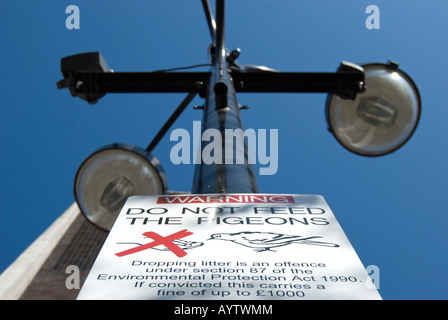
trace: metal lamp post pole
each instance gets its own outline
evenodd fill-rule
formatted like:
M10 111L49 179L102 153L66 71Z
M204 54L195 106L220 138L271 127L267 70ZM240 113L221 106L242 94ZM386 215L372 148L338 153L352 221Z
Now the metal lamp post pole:
M224 7L224 0L216 0L216 22L214 56L214 64L206 91L202 128L202 135L208 129L216 129L221 135L221 148L215 148L215 152L221 151L220 155L214 155L214 159L219 160L212 163L204 158L204 150L208 143L202 143L200 149L200 163L196 164L192 192L197 194L210 193L258 193L258 188L255 175L252 167L248 160L247 146L242 135L243 131L239 107L236 97L235 87L227 66L225 43L224 20L225 16ZM244 164L237 163L236 156L244 153ZM242 138L243 143L238 143L234 139L233 134L238 135ZM212 34L214 21L208 18L210 29ZM226 130L231 133L226 135ZM204 9L207 10L204 4Z

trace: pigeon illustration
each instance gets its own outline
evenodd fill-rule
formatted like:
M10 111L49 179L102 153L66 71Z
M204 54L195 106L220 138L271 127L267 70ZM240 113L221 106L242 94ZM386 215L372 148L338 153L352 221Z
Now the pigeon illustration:
M269 251L273 251L272 248L288 245L292 243L333 247L340 247L337 244L317 241L313 239L323 238L320 236L309 236L307 237L268 232L239 232L237 233L220 233L212 234L210 240L221 240L230 241L237 244L251 248L258 252Z

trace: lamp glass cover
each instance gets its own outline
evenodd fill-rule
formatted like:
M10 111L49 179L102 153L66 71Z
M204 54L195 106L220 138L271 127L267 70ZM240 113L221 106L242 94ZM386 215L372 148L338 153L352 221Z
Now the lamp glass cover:
M101 229L110 230L112 226L128 197L135 195L147 195L164 194L167 188L165 174L158 160L142 149L132 146L121 144L114 145L103 148L93 154L86 159L77 172L74 189L76 200L81 210L88 220Z
M366 91L356 96L355 100L349 100L330 94L327 100L327 115L330 129L338 141L346 148L354 153L366 156L381 156L392 152L401 147L411 137L417 126L421 111L421 103L418 90L412 79L402 71L385 64L369 64L364 66Z

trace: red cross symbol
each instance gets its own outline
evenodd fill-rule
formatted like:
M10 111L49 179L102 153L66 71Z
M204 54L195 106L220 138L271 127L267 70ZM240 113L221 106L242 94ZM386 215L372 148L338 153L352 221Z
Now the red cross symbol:
M131 254L138 252L155 247L159 245L163 245L175 254L176 256L181 257L185 256L187 253L172 241L194 234L186 229L175 233L165 237L161 236L154 232L147 232L143 233L143 235L154 240L153 242L129 249L115 254L119 257L125 256Z

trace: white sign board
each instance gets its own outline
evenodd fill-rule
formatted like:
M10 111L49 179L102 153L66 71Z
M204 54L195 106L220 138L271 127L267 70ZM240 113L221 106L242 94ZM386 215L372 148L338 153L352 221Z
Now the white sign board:
M323 197L316 195L230 194L218 195L138 196L129 198L118 217L83 286L77 299L251 299L381 299L357 255Z

